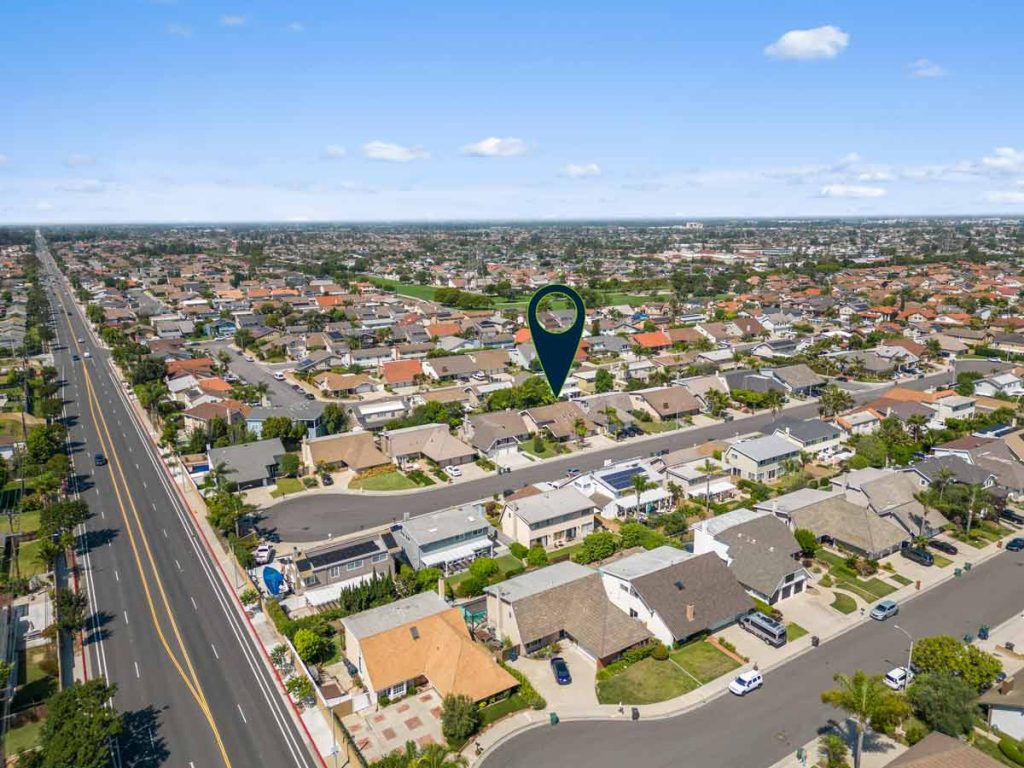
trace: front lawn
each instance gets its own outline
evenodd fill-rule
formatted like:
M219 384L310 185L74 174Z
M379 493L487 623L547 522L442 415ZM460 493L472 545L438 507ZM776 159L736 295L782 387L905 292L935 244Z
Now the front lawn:
M55 651L50 644L20 651L18 657L17 688L11 707L16 712L43 702L56 691L57 685L56 678L50 674L56 671Z
M36 747L40 742L42 725L45 721L41 718L35 721L29 720L23 724L8 731L4 737L4 751L8 758L16 755L22 751Z
M689 643L670 654L671 660L677 664L703 684L730 672L740 666L736 661L708 642L702 640Z
M889 578L902 586L907 586L913 583L912 580L900 574L889 574Z
M792 642L808 634L807 630L800 625L794 622L791 622L786 625L787 633L787 641Z
M850 614L857 610L857 604L855 599L849 595L838 591L834 593L834 600L830 606L840 612L846 614Z
M356 478L349 483L349 489L360 489L374 491L394 491L416 489L419 485L399 472L394 471L370 476L364 478Z
M678 425L673 421L668 422L646 421L637 421L637 426L647 434L656 434L676 430Z
M39 527L39 517L40 513L37 509L36 511L27 512L16 514L10 520L4 515L0 524L0 530L5 530L5 532L12 533L16 531L22 533L34 533L38 531ZM13 528L10 526L13 521Z
M17 561L21 578L27 578L47 572L45 566L39 561L38 557L42 543L42 539L37 539L32 541L19 543L18 548Z
M274 498L278 498L282 496L301 492L305 490L306 488L302 481L296 478L279 478L276 482L276 489L269 493Z
M597 695L600 704L617 704L634 705L655 703L675 698L699 687L696 680L670 661L657 661L651 658L646 658L613 675L608 679L597 682Z
M936 553L933 553L934 561L935 566L942 568L952 565L953 561L948 558Z
M558 450L559 443L548 438L544 438L541 452L536 451L533 439L529 439L520 444L520 449L526 453L541 459L551 458L560 454Z

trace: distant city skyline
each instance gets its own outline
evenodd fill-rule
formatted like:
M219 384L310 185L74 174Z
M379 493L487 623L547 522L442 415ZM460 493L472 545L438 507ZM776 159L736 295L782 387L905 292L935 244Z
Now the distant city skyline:
M202 3L191 0L112 0L99 7L79 1L63 4L41 2L3 9L0 54L8 113L0 137L0 222L434 221L753 217L1024 215L1024 106L1017 97L1024 73L1015 2L996 0L976 9L951 2L775 2L597 4L524 2L509 6L396 2Z

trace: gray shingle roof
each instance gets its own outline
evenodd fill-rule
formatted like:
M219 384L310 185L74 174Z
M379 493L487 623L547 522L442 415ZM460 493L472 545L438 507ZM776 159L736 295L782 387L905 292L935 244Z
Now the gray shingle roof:
M793 556L800 550L792 533L783 522L772 516L764 516L732 527L719 534L717 539L729 547L728 555L732 560L730 566L739 581L746 586L768 596L772 594L786 575L800 569Z

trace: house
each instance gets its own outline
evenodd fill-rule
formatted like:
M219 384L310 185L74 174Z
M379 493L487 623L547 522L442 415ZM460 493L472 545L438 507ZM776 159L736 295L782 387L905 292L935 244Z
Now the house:
M358 474L372 468L391 464L390 459L377 449L371 432L353 432L306 439L302 445L302 456L305 466L314 470L320 467L349 469Z
M413 569L440 567L446 575L464 570L473 560L483 556L492 556L494 552L496 533L484 516L481 507L467 505L418 516L403 521L394 532L395 538Z
M986 713L989 726L1010 737L1019 740L1024 739L1024 669L990 689L980 697L978 702Z
M802 528L812 531L819 540L838 545L871 559L876 560L897 551L910 538L905 530L890 519L878 516L873 510L848 501L841 492L832 492L826 498L792 510L787 515L793 529Z
M555 403L526 410L522 414L531 433L542 431L547 432L555 441L564 442L579 439L576 429L578 424L582 426L585 436L593 436L596 432L596 427L576 402L561 401Z
M570 641L582 652L601 666L614 661L625 651L650 639L651 633L639 622L631 618L608 599L600 573L567 560L547 567L523 574L485 588L488 623L495 628L496 635L507 639L513 649L526 654L533 653L556 642Z
M641 430L636 424L637 420L633 413L634 403L630 393L614 392L581 398L576 401L584 410L589 418L603 433L611 436L616 439L637 433Z
M834 418L834 423L850 435L859 435L872 434L880 428L882 422L885 417L873 408L866 407Z
M518 686L516 679L495 662L490 653L473 641L460 609L450 606L434 592L425 592L346 617L341 620L344 632L345 652L369 691L372 705L376 705L383 696L389 699L403 697L410 687L432 686L442 695L465 695L475 702L486 702L505 695Z
M465 422L465 431L471 435L471 445L479 453L491 459L518 454L518 444L529 437L529 431L521 415L513 410L475 415Z
M1011 448L1008 440L968 435L943 444L934 448L934 456L953 455L994 474L997 487L1007 490L1011 498L1016 499L1024 495L1024 465Z
M929 488L943 470L948 470L954 482L970 485L977 484L987 489L995 486L995 474L985 468L968 463L958 456L947 455L929 457L905 467L901 471L909 473L917 479L920 488Z
M842 492L847 501L868 508L880 517L887 518L901 527L908 538L920 536L932 537L938 534L948 522L944 516L936 510L924 506L916 497L922 488L911 475L888 469L869 468L849 472L832 478L830 482L833 489Z
M213 448L208 451L209 468L224 464L228 472L227 480L241 490L272 484L276 478L280 459L286 452L280 438L275 438L225 447Z
M396 399L394 400L377 400L353 404L349 409L356 422L364 429L370 430L382 428L391 421L403 418L409 414L409 406L404 400Z
M666 480L677 484L686 499L697 499L703 502L709 497L712 502L719 503L733 498L739 495L740 491L719 461L709 456L701 459L694 459L669 466L666 472Z
M662 485L663 477L648 461L635 459L608 466L576 477L571 484L593 501L600 516L609 519L623 520L633 517L644 521L650 516L669 511L672 505L671 495ZM636 478L641 478L645 488L638 496L636 492Z
M887 768L1002 768L1004 764L990 757L982 751L966 743L937 731L933 731L894 760L887 764Z
M803 397L817 397L826 384L826 380L805 364L798 364L776 368L766 372L783 386L788 394Z
M301 400L281 405L277 405L270 407L253 407L246 418L246 427L258 437L262 437L262 429L266 419L273 417L285 417L289 419L295 424L304 426L309 438L321 436L326 432L323 423L323 411L326 404L320 401L313 401Z
M663 546L649 551L643 551L613 560L598 567L606 593L610 601L629 616L641 622L654 637L670 647L703 632L714 632L730 624L753 608L753 602L724 561L712 552L696 556L674 547Z
M787 463L800 460L800 449L794 442L774 434L736 442L729 446L723 457L725 463L732 473L740 476L745 479L761 482L770 482L788 472Z
M1011 372L1007 371L980 378L974 382L974 394L979 396L992 397L999 395L1005 395L1011 397L1017 397L1024 393L1024 379Z
M750 352L753 356L769 360L774 359L791 357L797 353L798 349L798 342L792 339L770 339L756 344Z
M694 535L693 550L696 555L714 552L727 563L740 583L755 597L771 605L802 592L811 576L795 559L800 550L788 525L770 513L741 508L708 520L701 521L693 526Z
M797 446L800 451L816 456L829 455L837 451L843 441L844 435L843 431L835 425L818 419L788 420L777 423L775 429L774 434L787 440Z
M378 386L367 374L338 374L330 372L322 372L313 377L313 384L325 395L332 398L342 398L376 391Z
M422 362L417 359L402 359L383 363L380 368L381 377L388 387L397 388L414 386L418 378L423 375Z
M424 374L437 381L449 379L469 380L473 374L480 370L475 361L467 354L463 354L427 359L422 362L422 369Z
M673 386L633 391L630 395L638 410L649 412L658 422L667 422L698 414L701 409L700 401L687 389L681 386Z
M450 434L448 425L434 423L380 432L380 444L382 452L394 462L400 465L411 463L424 457L440 466L454 466L473 462L476 456L475 449Z
M500 518L500 527L504 535L528 548L540 546L546 549L556 549L582 539L594 530L595 505L593 501L573 486L569 485L510 501L504 506Z
M310 607L316 607L337 600L341 591L355 587L374 578L393 577L395 570L394 554L400 550L389 531L384 534L358 538L324 545L300 552L294 556L297 593L303 596Z

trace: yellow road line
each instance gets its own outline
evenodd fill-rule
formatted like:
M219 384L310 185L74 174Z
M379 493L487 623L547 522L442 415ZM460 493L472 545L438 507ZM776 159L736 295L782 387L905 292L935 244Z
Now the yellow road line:
M133 530L127 514L118 483L112 478L118 505L125 524L153 623L159 638L169 658L196 701L208 722L213 733L225 765L230 768L231 763L221 736L182 638L168 600L144 529L125 477L124 472L89 373L87 364L83 364L82 369L89 399L88 405L99 435L101 444L106 448L115 464L135 519L150 564L149 568L159 590L166 613L191 676L185 673L177 657L171 649L159 620ZM76 349L81 353L81 346L71 333Z

